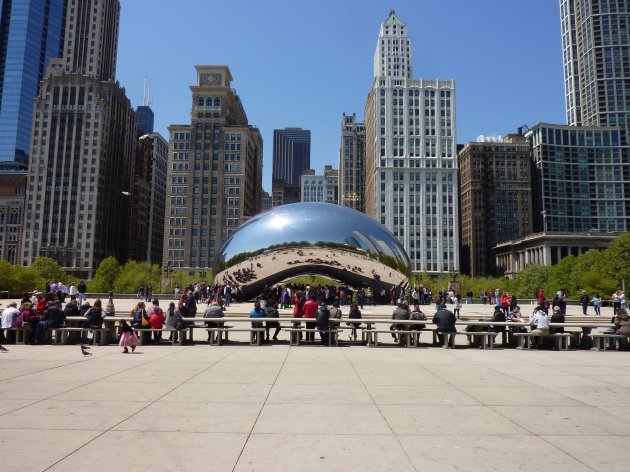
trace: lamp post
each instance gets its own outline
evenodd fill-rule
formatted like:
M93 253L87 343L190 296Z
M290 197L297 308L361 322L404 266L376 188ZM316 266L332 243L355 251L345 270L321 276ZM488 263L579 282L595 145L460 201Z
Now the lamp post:
M171 266L171 261L168 261L166 266L164 270L166 274L166 276L168 283L168 288L169 294L172 290L172 282L170 278Z

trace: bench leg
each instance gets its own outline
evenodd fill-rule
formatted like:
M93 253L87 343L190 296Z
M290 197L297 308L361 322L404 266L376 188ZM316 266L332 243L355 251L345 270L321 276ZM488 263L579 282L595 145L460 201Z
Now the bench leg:
M606 339L604 338L597 338L593 337L593 347L594 347L596 351L605 351L606 349Z
M290 345L293 346L299 346L300 342L300 333L296 331L291 331L290 334Z

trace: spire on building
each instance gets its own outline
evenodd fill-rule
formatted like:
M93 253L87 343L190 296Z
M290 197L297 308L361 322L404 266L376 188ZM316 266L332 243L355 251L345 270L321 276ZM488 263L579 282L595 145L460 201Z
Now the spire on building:
M144 82L143 95L142 102L142 106L149 107L153 106L152 105L152 98L151 98L149 81L148 77L145 76Z

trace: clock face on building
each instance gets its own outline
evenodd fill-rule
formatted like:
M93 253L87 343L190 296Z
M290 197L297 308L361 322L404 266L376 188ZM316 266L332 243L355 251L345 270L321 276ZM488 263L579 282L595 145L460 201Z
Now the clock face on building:
M203 74L200 78L201 85L220 85L222 77L221 74Z

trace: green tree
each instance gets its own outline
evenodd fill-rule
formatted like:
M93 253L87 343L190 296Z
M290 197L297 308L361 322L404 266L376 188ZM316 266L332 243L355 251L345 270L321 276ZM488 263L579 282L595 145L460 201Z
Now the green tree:
M547 281L543 288L550 299L550 294L554 293L563 288L566 289L569 295L575 297L577 294L579 287L577 278L573 276L573 272L579 258L575 256L569 256L564 258L557 264L551 267Z
M57 282L65 280L67 277L60 264L51 258L47 257L37 257L31 266L46 282L53 281Z
M31 293L35 290L42 290L45 284L44 280L34 268L30 267L26 267L19 265L12 265L6 261L0 261L0 290L8 290L10 297L17 297L23 292Z
M88 286L89 292L106 293L111 290L113 290L115 282L121 270L120 266L116 258L112 256L103 259L100 263L93 279L89 282Z
M618 288L618 284L616 280L608 278L598 271L592 270L593 271L588 271L581 274L581 287L586 291L591 299L598 292L603 299L608 299L613 292Z
M602 269L605 270L606 274L609 278L617 280L617 286L621 287L621 280L625 279L626 282L630 283L630 233L625 233L615 239L609 248L602 253L603 263Z
M145 262L137 262L133 260L129 260L121 269L114 284L114 291L117 293L136 293L141 285L145 287L151 283L154 293L159 293L160 289L161 271L159 265L151 265Z
M545 286L550 273L551 267L542 265L529 265L520 272L512 284L512 292L519 298L534 298L538 289Z

